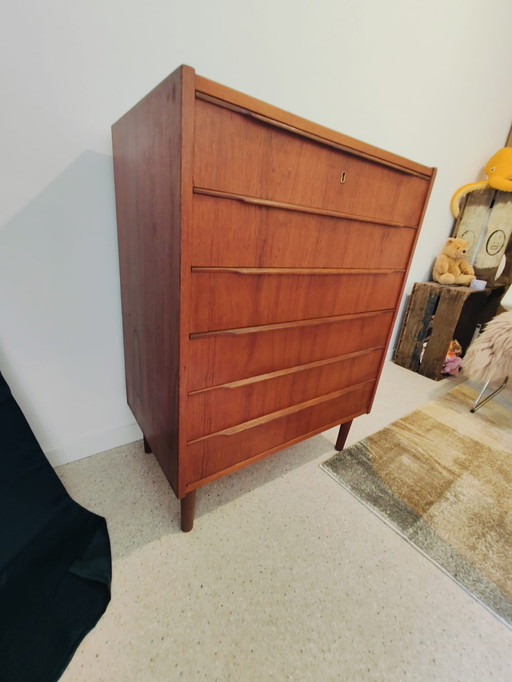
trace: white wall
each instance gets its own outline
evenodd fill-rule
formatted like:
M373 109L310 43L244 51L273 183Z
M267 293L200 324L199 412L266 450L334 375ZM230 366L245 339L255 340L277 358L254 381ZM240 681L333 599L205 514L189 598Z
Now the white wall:
M125 403L110 136L110 125L177 66L185 62L204 75L334 129L440 169L408 282L427 280L433 259L452 227L449 197L462 184L479 179L487 158L505 143L512 116L512 43L509 36L512 14L511 0L389 0L259 0L258 4L236 0L90 0L78 3L67 0L4 0L0 49L2 83L0 181L0 368L54 465L139 438L139 432Z

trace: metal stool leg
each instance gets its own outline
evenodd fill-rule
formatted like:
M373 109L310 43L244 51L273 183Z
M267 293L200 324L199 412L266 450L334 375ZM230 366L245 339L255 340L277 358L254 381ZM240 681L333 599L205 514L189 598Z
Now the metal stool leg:
M479 408L500 392L505 388L508 382L508 377L506 377L501 386L500 386L493 392L481 401L482 397L490 382L491 381L487 381L482 389L470 411L472 413L476 412Z

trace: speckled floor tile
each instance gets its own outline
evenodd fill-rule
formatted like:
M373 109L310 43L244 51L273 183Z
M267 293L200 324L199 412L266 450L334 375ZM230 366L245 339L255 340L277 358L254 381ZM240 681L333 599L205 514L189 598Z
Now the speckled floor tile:
M139 442L60 467L58 471L74 499L107 518L113 550L113 601L96 627L85 639L62 678L63 682L89 682L258 681L267 680L340 681L475 682L512 680L512 632L320 469L319 465L333 453L335 429L198 490L195 530L185 535L179 531L179 505L151 454L146 456ZM354 442L455 385L449 380L435 383L388 362L385 369L372 414L356 421L348 441Z

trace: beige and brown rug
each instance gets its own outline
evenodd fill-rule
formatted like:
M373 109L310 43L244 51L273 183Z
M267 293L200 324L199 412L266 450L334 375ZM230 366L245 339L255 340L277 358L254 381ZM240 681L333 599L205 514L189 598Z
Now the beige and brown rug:
M446 394L337 454L323 464L322 468L441 568L478 600L506 623L512 627L512 391L504 391L474 413L469 412L477 394L468 384L461 384Z

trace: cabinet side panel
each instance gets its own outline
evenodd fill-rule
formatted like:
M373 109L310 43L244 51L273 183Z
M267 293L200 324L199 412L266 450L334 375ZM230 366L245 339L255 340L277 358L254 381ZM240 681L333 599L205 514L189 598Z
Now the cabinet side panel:
M181 233L180 197L182 73L181 68L175 72L112 126L122 304L127 396L133 413L173 489L177 491L179 360L180 249Z

